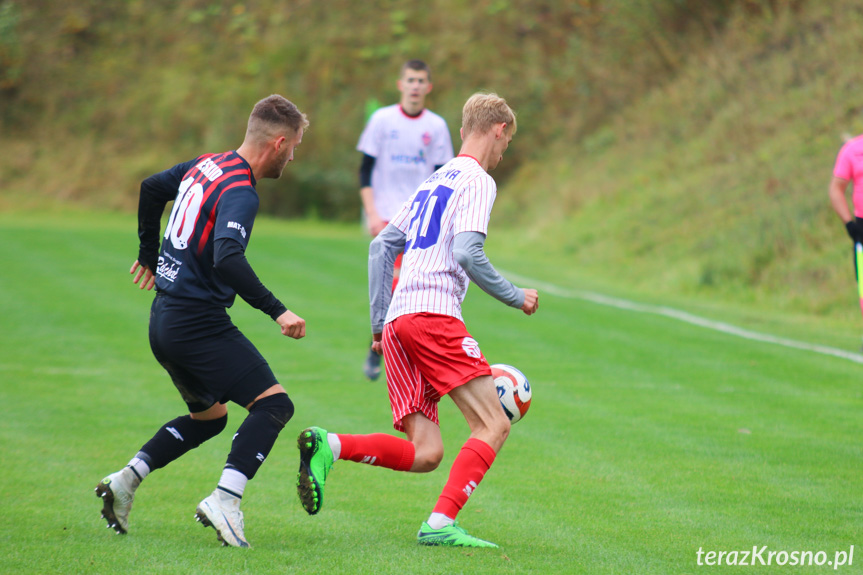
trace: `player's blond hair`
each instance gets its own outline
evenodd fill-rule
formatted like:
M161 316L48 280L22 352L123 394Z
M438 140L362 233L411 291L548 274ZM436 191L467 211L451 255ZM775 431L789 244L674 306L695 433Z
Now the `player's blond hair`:
M299 110L297 106L282 96L274 94L257 102L250 115L247 128L247 135L258 141L265 141L283 135L287 129L295 133L308 128L309 122L306 115Z
M497 124L506 123L508 132L513 136L517 128L515 112L509 106L503 98L494 93L476 93L469 98L463 108L462 126L463 136L466 137L470 134L476 132L481 134L489 131Z

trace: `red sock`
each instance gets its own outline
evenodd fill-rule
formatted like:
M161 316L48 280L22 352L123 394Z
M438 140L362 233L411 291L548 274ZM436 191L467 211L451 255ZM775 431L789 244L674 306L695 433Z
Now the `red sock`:
M495 459L496 453L492 447L479 439L471 438L464 445L453 463L448 480L433 510L454 519L466 503L471 494L476 488Z
M377 433L376 434L360 435L337 434L341 444L340 459L345 459L353 461L387 468L399 471L408 471L414 462L415 454L415 447L409 440L385 434Z

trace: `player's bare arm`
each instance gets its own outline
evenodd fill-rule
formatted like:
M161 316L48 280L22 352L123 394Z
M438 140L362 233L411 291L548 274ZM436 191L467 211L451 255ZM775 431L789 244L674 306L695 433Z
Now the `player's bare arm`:
M305 324L305 320L295 314L288 309L275 320L281 328L281 331L283 335L296 339L300 339L304 337L306 332Z
M363 205L366 215L366 222L369 233L374 237L378 235L384 228L387 224L379 215L374 205L373 190L370 186L364 186L360 191Z
M849 180L833 176L830 183L829 190L829 194L832 206L834 210L845 224L853 219L846 196L846 192L849 182Z
M139 285L139 289L144 290L152 290L155 284L155 276L150 268L141 264L136 260L132 266L129 273L133 275L133 283Z
M832 206L834 210L845 225L846 230L850 238L856 243L863 242L863 224L859 219L855 218L849 207L846 194L850 181L839 177L833 176L830 183L829 190L829 194Z

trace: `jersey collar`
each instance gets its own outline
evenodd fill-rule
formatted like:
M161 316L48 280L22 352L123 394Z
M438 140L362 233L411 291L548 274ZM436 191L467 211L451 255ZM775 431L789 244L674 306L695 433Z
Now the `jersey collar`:
M400 111L403 116L411 120L416 120L420 118L424 115L426 108L424 108L416 115L412 116L407 113L401 105L402 104L398 104L399 108Z
M458 154L457 157L463 157L472 159L476 162L481 166L482 166L478 159L468 154Z

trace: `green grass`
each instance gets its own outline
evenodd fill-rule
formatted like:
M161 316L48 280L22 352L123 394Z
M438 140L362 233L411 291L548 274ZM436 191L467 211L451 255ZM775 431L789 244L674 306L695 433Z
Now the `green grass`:
M182 401L148 350L146 327L151 294L134 289L127 272L136 251L135 221L128 215L81 212L0 214L4 263L0 277L0 442L2 446L0 567L4 573L578 573L815 572L812 568L698 567L697 550L741 550L766 545L772 550L837 552L856 545L855 564L839 572L860 574L863 563L863 507L860 496L861 408L860 366L847 361L740 339L668 319L542 294L540 313L529 318L472 288L465 303L466 322L490 361L515 364L529 376L535 393L530 413L515 428L499 458L459 518L468 531L501 544L499 551L418 548L414 534L432 507L468 429L449 399L440 404L446 455L440 469L427 475L412 475L344 462L337 463L328 483L326 506L319 516L307 517L294 492L298 431L312 423L339 432L390 432L391 418L383 384L364 381L360 370L368 338L365 269L367 240L357 227L261 220L256 227L248 256L264 282L294 311L307 320L308 336L300 342L283 338L271 321L239 300L231 313L238 325L260 349L296 403L296 413L245 497L246 531L254 550L220 549L212 531L200 528L193 519L195 505L214 488L243 410L231 405L228 431L148 478L136 498L129 535L120 538L104 528L93 488L102 477L122 466L163 422L184 412ZM577 274L539 265L527 254L499 253L491 243L491 259L541 280L579 288ZM798 336L820 344L818 326L804 322L792 326ZM714 307L719 319L746 315ZM769 318L769 326L781 326L783 318Z

